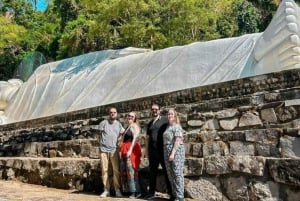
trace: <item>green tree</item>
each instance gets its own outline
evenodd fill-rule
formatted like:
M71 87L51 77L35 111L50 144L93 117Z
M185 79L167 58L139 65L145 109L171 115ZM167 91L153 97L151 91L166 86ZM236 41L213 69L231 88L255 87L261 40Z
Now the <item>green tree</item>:
M245 0L240 0L236 2L235 1L233 8L233 10L236 14L236 18L238 26L238 34L236 35L240 35L248 33L254 33L259 32L259 28L260 22L262 18L261 14L260 14L258 9L255 7L249 2Z
M0 80L5 80L9 78L12 74L14 70L14 67L18 61L18 55L22 50L22 44L24 41L22 36L26 33L26 29L22 26L15 24L11 19L9 15L8 13L5 17L0 15Z

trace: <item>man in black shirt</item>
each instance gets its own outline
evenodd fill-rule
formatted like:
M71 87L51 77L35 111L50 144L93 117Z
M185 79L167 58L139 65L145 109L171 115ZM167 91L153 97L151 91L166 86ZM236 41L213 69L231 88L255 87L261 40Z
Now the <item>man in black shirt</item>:
M151 111L153 119L149 122L147 129L146 142L146 156L149 159L150 177L149 194L145 197L149 200L151 200L155 198L156 181L156 176L157 178L159 164L161 164L162 170L165 177L168 192L170 196L170 200L172 199L171 186L168 178L164 161L163 142L163 134L167 127L168 123L168 119L165 117L160 115L160 108L158 104L153 104L151 108Z

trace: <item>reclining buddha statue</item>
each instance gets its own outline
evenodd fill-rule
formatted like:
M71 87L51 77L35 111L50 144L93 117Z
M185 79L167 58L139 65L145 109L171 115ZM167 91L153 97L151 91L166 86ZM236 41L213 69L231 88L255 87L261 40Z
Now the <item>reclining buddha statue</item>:
M195 87L267 73L300 67L300 9L293 0L283 0L270 24L264 32L244 35L239 37L215 40L204 42L198 42L183 46L179 46L153 51L147 49L129 48L118 50L108 50L90 53L67 59L41 65L34 72L27 81L23 82L15 79L0 83L0 124L3 124L31 119L93 107L101 105L160 94Z

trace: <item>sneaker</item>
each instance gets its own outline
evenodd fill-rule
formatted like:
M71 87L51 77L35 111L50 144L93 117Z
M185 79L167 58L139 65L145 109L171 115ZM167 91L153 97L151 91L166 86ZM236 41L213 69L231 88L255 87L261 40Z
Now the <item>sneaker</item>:
M154 194L149 194L145 196L145 199L148 200L152 200L156 197L155 196Z
M135 199L135 193L131 193L133 194L130 194L129 198L131 199Z
M143 195L140 193L133 193L128 197L131 199L136 199L141 197Z
M120 190L121 189L117 189L115 194L117 198L118 197L122 197L123 196Z
M102 197L106 197L110 196L110 193L106 190L99 196Z
M141 198L142 196L142 194L140 193L136 193L135 196L135 198Z

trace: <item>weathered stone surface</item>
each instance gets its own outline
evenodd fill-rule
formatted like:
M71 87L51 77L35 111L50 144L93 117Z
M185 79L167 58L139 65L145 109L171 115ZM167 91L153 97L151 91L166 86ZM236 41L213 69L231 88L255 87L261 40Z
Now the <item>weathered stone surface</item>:
M283 108L283 107L277 109L276 114L277 112L278 119L282 122L286 122L292 120L297 117L298 113L296 109L294 108L296 107L289 106L291 107L287 107Z
M197 157L203 157L202 147L202 143L195 143L197 144L193 144L192 147L192 156Z
M234 108L234 109L221 110L221 111L216 112L216 118L218 119L231 118L237 116L239 114L238 110Z
M216 131L214 130L212 131L201 131L199 134L199 136L202 142L214 141L216 139L220 137L218 136Z
M284 158L295 158L300 159L300 137L296 137L284 136L281 138L280 139L281 157Z
M283 135L285 135L293 137L300 137L300 125L298 129L298 127L292 128L284 128L283 131Z
M198 129L192 129L194 130L188 131L184 134L184 141L187 142L201 142L200 134L199 136L200 130Z
M243 177L230 177L224 181L224 185L228 198L232 201L248 201L249 199L248 184L245 178Z
M300 192L296 190L292 189L288 189L286 190L286 194L287 196L286 201L294 201L299 200L300 196Z
M294 128L298 128L298 132L299 130L298 134L300 137L300 119L296 119L292 121L292 126L290 127Z
M234 155L238 155L253 156L255 155L255 149L254 144L250 143L237 141L232 141L234 142L229 142L230 148L230 154Z
M245 133L246 141L250 142L254 142L264 144L277 144L280 136L279 131L276 129L257 129L253 130L249 130L245 131Z
M219 141L215 141L217 142L209 142L203 143L202 148L203 156L206 157L211 155L220 156L228 155L229 154L229 150L227 144L224 144L226 143Z
M266 144L256 143L255 145L255 149L258 156L271 157L280 157L280 150L277 145L278 144Z
M270 174L275 181L279 183L282 183L287 185L300 187L300 173L299 169L300 165L300 160L298 159L267 159L267 163L269 168Z
M194 127L200 127L205 123L203 121L199 120L190 120L187 122L189 126Z
M187 176L198 176L202 175L203 170L204 166L204 159L202 158L186 158L185 160L184 175Z
M204 163L205 161L205 170L207 174L217 175L230 173L232 172L230 166L229 168L228 159L230 157L224 156L225 157L209 156L211 157L206 157Z
M223 195L221 190L220 187L220 182L215 178L200 177L202 178L192 179L185 179L185 190L189 198L190 197L196 199L208 201L228 201L228 200L225 195Z
M215 117L215 113L211 111L209 112L205 112L200 115L205 118L210 119Z
M209 121L208 119L202 127L203 130L219 130L219 128L220 128L217 120L215 119L209 119Z
M246 139L245 135L245 131L231 131L233 132L227 131L220 131L222 132L218 132L218 134L222 141L227 141L225 142L234 141L245 141Z
M98 182L98 187L100 190L100 181L93 179L95 173L98 175L97 178L100 178L99 168L99 160L86 159L62 158L49 159L47 158L43 159L23 158L14 159L16 158L1 158L0 169L5 170L1 176L0 174L1 179L14 179L12 178L22 177L24 181L28 181L29 183L42 184L52 187L68 189L72 188L76 188L76 181L80 181L85 184L84 189L89 189L94 184ZM85 183L85 182L89 180L89 183Z
M269 185L264 183L258 182L256 183L252 183L250 186L249 194L250 200L278 200L278 197L273 197L270 189Z
M272 102L277 101L281 99L281 94L277 92L272 92L270 93L265 93L264 96L265 100L270 101L268 102Z
M241 156L230 156L228 159L228 165L232 171L237 172L247 173L251 175L262 176L263 176L265 168L266 160L264 157L259 157Z
M231 119L226 119L220 120L220 127L224 130L233 130L237 127L238 123L238 118L233 118Z
M245 112L247 113L244 113L241 117L239 121L239 127L258 126L262 126L263 124L259 117L255 114L249 112Z
M269 108L261 110L261 117L264 122L276 123L277 121L277 117L274 109L272 108Z
M193 151L192 148L193 150L192 145L191 143L184 143L185 150L185 154L187 158L188 157L192 155Z

